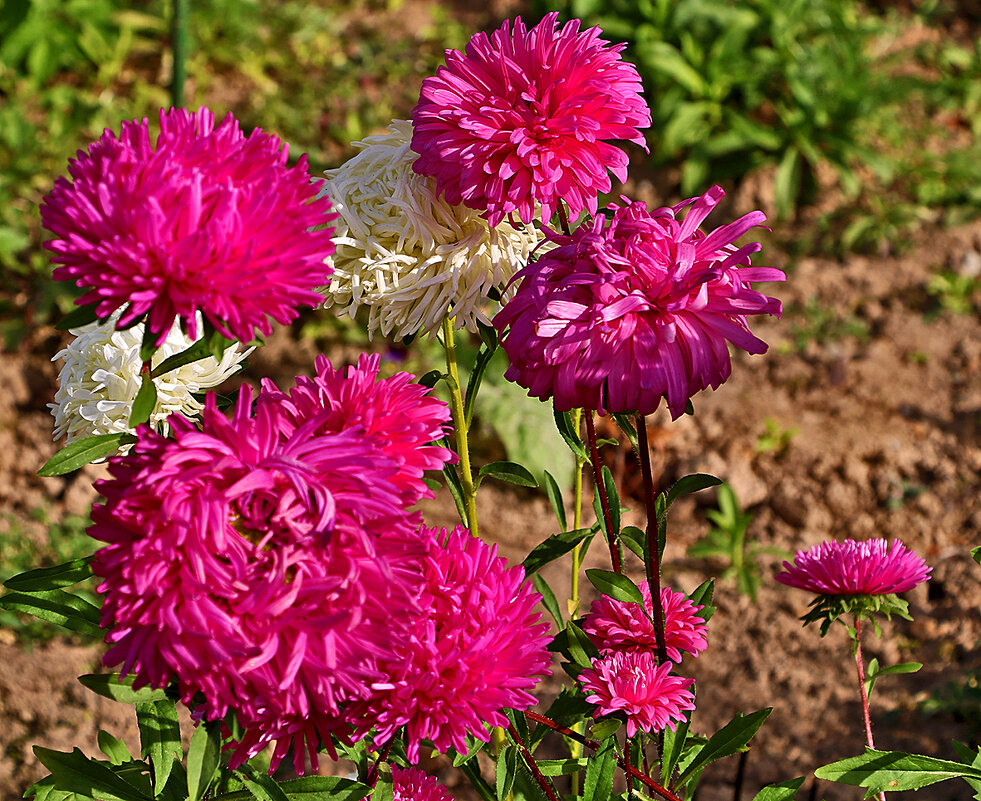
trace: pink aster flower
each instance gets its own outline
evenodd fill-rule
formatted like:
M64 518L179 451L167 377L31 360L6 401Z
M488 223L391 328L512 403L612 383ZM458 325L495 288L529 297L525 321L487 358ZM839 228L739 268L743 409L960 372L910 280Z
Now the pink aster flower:
M508 567L505 558L497 556L497 545L487 545L459 526L452 532L433 529L424 531L431 539L420 603L421 615L406 619L406 628L394 644L395 658L382 665L389 675L374 685L374 697L350 717L360 721L362 735L375 726L375 746L382 747L404 726L409 761L416 762L422 740L429 740L442 752L451 747L466 753L466 733L486 742L490 736L484 725L507 726L502 709L526 709L537 703L531 692L541 676L550 675L549 627L535 607L541 600L520 566Z
M424 471L441 469L453 456L449 449L428 444L444 436L451 413L447 403L429 394L430 390L416 382L414 376L404 371L384 380L379 378L380 356L364 354L360 357L357 366L348 367L346 371L336 370L322 354L316 361L317 374L313 377L297 377L295 386L288 394L282 392L268 379L264 380L260 402L280 407L277 417L286 434L315 416L321 421L317 433L323 434L348 429L360 429L400 468L392 480L401 493L405 504L410 505L424 497L434 496L422 479Z
M652 619L653 607L649 585L642 583L640 588L647 614L642 611L639 604L622 602L603 596L594 601L583 625L583 630L604 654L620 651L656 652L656 635ZM676 663L681 663L683 651L695 657L707 647L706 623L697 613L704 607L695 605L684 593L674 591L669 587L662 587L660 593L665 623L665 644L668 659Z
M647 652L619 651L611 655L593 659L591 668L580 672L578 679L587 695L587 702L595 705L594 718L620 713L625 714L627 735L632 736L639 730L651 733L668 728L674 731L677 723L685 719L685 711L695 709L694 696L690 689L695 680L671 675L672 663L666 662L658 666L655 653Z
M514 296L493 321L498 328L511 363L505 375L542 400L552 397L558 410L581 408L610 412L653 413L663 397L673 418L680 417L693 394L709 386L716 388L730 375L731 363L727 342L752 354L765 352L768 346L748 330L747 315L781 313L781 302L752 289L749 282L784 280L782 270L750 267L750 255L760 249L758 242L736 247L736 239L765 220L763 212L752 212L707 234L698 228L725 193L716 186L701 197L650 212L639 201L620 207L613 204L611 220L601 215L576 229L571 236L552 235L555 247L515 276L523 279ZM679 219L682 210L690 205L688 213Z
M318 199L303 156L294 167L287 167L287 149L278 138L255 130L246 138L231 113L215 128L212 112L204 107L193 113L181 108L160 111L160 133L152 143L147 119L122 123L120 136L107 129L100 139L70 162L71 181L60 178L40 209L44 225L56 237L45 245L55 254L55 280L71 280L88 291L78 300L79 305L96 304L100 319L125 306L118 324L122 328L148 313L147 323L160 345L179 316L193 339L198 337L196 314L198 310L224 335L246 341L271 332L269 317L283 324L297 317L297 306L316 306L321 300L316 288L326 283L330 272L323 260L332 253L329 199Z
M916 553L896 539L889 543L883 537L860 542L850 539L842 541L826 541L809 549L800 551L795 555L793 563L783 562L784 570L775 576L778 582L818 594L846 596L861 595L882 595L906 592L929 578L933 570Z
M417 173L434 176L448 202L487 212L489 224L495 225L514 210L526 224L535 218L536 204L541 204L543 220L550 219L560 201L566 201L574 217L584 209L596 212L598 193L611 191L609 171L622 181L626 179L628 156L608 140L630 140L646 147L639 129L649 127L652 120L635 66L621 60L622 45L613 46L601 38L598 27L580 31L579 19L558 27L557 13L550 13L529 31L520 18L489 35L478 33L468 43L465 54L455 50L447 51L445 67L423 82L420 101L413 112L414 133L411 148L420 155L414 166Z
M417 519L408 515L393 479L399 466L358 429L317 435L321 421L313 418L284 437L273 404L260 404L252 417L250 390L244 387L230 420L218 411L211 397L204 410L201 432L179 414L170 418L174 439L164 439L143 427L130 455L110 460L110 479L95 484L105 500L93 508L90 535L105 543L92 560L93 571L101 578L102 620L110 647L103 662L135 676L135 686L164 687L176 676L181 698L202 719L221 719L232 709L245 733L230 759L235 766L274 742L273 768L293 746L296 771L302 772L305 751L313 755L319 744L347 731L345 704L368 696L370 685L379 679L378 660L391 655L396 622L415 611L426 547Z
M453 801L452 797L445 787L439 784L436 779L418 768L409 768L403 769L392 765L393 793L393 801Z

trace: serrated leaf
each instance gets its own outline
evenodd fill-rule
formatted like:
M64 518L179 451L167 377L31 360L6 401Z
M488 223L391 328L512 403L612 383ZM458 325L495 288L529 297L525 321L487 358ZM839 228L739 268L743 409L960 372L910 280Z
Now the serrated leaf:
M129 428L134 428L149 421L157 401L157 390L149 372L142 375L140 387L132 404L131 412L128 422Z
M488 477L494 478L515 485L534 488L538 486L537 480L527 469L517 463L505 461L496 461L483 466L478 473L478 480Z
M707 474L691 474L685 476L677 481L670 489L667 494L667 505L669 506L682 495L689 494L703 490L710 487L722 484L722 480L714 476Z
M815 771L815 776L822 779L865 788L867 799L879 792L899 792L918 789L947 779L958 778L981 780L981 768L922 755L897 752L879 751L867 748L864 754L820 767Z
M143 702L163 701L167 699L166 691L162 689L153 689L145 687L135 691L132 686L134 679L133 675L123 678L116 674L85 674L78 677L78 681L85 687L102 696L121 703L132 704Z
M155 792L158 796L166 785L175 761L181 759L183 753L176 704L168 699L136 703L137 720L141 742L141 758L150 760L153 768Z
M612 795L614 774L617 763L615 747L617 743L613 738L605 741L588 762L583 785L582 801L609 801Z
M10 590L29 593L40 591L57 589L61 587L73 585L93 576L90 565L92 557L89 556L58 565L36 569L19 574L8 579L2 585Z
M545 471L543 481L545 490L557 519L563 531L567 530L567 521L564 504L564 500L562 492L553 476L547 471Z
M71 443L53 455L37 473L42 477L50 477L63 475L78 469L96 460L115 454L122 445L136 443L136 437L128 433L109 434L92 436Z
M56 330L63 331L82 327L90 324L98 320L96 309L98 304L90 304L83 306L77 306L65 315L55 326Z
M534 548L522 562L526 575L534 574L542 567L569 552L585 539L591 535L592 529L584 528L559 533L551 536Z
M59 589L28 593L12 592L0 597L0 607L32 615L37 618L57 624L70 630L98 637L102 634L99 624L99 609L84 599Z
M678 786L683 785L697 772L712 762L744 750L749 742L772 711L771 707L746 715L738 715L710 738L698 751L679 777Z
M518 755L516 746L509 745L499 754L496 767L496 790L499 801L506 801L512 789L517 769L517 759Z
M70 754L35 746L33 750L38 759L52 775L58 789L78 792L101 801L147 801L150 797L145 794L115 773L107 763L90 759L76 747Z
M603 594L618 601L643 604L643 597L641 591L633 581L623 574L597 569L586 569L586 576L597 590Z
M112 764L117 766L134 759L126 744L104 730L100 730L97 737L97 741L100 749L109 759Z
M794 801L798 791L804 781L804 776L777 784L768 785L762 788L760 792L754 797L753 801Z
M221 747L221 721L209 721L197 727L190 741L187 757L187 788L189 801L199 801L205 794L214 776L219 764Z

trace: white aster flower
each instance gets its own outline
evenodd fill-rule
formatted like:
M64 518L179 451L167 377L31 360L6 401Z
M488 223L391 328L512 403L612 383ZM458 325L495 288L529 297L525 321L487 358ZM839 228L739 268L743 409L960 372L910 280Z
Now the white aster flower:
M141 381L140 374L142 363L139 354L145 328L142 323L125 330L115 330L118 312L103 323L94 323L69 331L76 338L51 359L64 361L54 402L48 405L55 419L54 439L67 436L67 443L93 435L131 432L128 422ZM238 370L242 361L253 349L241 351L232 345L224 353L220 362L209 356L153 379L157 392L157 401L149 420L151 427L164 434L168 433L167 417L176 412L191 418L197 417L204 405L192 395L221 384ZM154 367L170 356L187 349L195 342L182 332L176 320L164 343L157 350L151 362ZM199 316L199 331L203 323Z
M476 210L450 204L437 195L434 177L416 175L411 168L418 155L411 151L412 123L395 119L386 134L371 136L353 145L362 151L338 168L326 171L325 189L340 217L335 223L335 251L329 262L334 269L325 291L326 305L343 308L352 318L362 305L369 308L368 331L402 338L419 333L435 333L448 312L455 317L457 327L476 331L476 321L490 323L483 308L490 288L502 288L526 263L542 235L532 226L512 226L507 220L492 229Z

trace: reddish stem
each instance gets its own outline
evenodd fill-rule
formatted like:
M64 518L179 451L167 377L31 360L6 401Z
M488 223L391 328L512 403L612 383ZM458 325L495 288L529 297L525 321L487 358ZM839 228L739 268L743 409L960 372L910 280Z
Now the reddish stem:
M659 529L656 511L656 502L648 437L645 417L637 414L636 419L638 438L638 455L641 465L643 480L647 518L647 543L648 557L645 561L648 585L651 592L658 663L663 664L666 660L664 611L661 599L660 576L660 552L658 539Z
M869 699L865 684L865 675L861 645L861 619L859 615L854 616L856 638L855 659L861 698L867 746L871 749L875 748L871 727ZM885 792L880 792L878 797L881 801L885 801Z
M622 573L622 564L616 544L616 539L613 529L608 497L599 457L592 411L587 409L585 415L586 428L591 460L594 473L594 484L599 494L600 500L611 557L612 566L616 573Z
M557 206L557 210L561 227L565 235L571 235L571 230L567 212L564 204L561 200Z
M530 771L550 801L559 801L555 792L539 769L533 757L524 744L514 727L509 723L506 730L514 741L522 755Z

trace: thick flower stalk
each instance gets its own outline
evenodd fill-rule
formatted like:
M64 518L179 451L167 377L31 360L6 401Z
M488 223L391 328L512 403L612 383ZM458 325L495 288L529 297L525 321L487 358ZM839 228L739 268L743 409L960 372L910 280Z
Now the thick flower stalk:
M231 113L216 127L211 111L203 107L196 112L176 108L160 112L160 134L152 141L148 120L123 122L120 137L110 130L68 164L72 180L60 178L40 209L44 225L55 237L45 244L54 254L55 280L70 280L88 291L78 300L79 305L95 304L100 319L123 307L118 325L125 326L147 314L147 326L161 345L178 317L194 339L198 336L198 311L222 334L246 342L271 332L270 318L284 324L297 317L297 306L314 306L321 300L316 288L325 284L330 271L323 261L332 251L329 199L317 197L303 156L295 166L287 167L287 148L278 138L255 130L246 138Z
M401 636L400 621L416 613L427 546L417 518L407 513L400 488L393 481L400 467L360 426L323 434L325 411L294 426L283 426L276 404L259 403L253 417L250 390L244 387L230 420L219 412L210 398L204 409L201 432L179 415L171 418L172 440L143 429L131 455L110 460L111 478L95 485L105 500L93 508L90 535L105 543L91 563L105 597L101 614L110 647L103 662L135 677L135 686L165 687L175 676L181 699L202 719L222 719L231 710L245 733L230 758L234 767L274 742L273 767L292 749L295 769L302 773L305 755L348 731L347 705L367 697Z
M446 65L423 82L420 101L413 112L413 150L420 155L413 168L421 174L434 176L447 201L484 212L493 226L515 211L524 223L531 223L538 211L547 222L564 200L574 216L585 210L596 212L598 193L611 191L610 171L621 181L626 179L628 156L610 141L629 140L646 147L640 129L650 127L651 117L636 68L620 58L624 45L611 45L601 38L598 27L580 31L580 20L572 20L559 27L557 13L548 14L530 31L519 18L489 35L480 32L469 41L465 52L447 50Z
M55 419L54 439L66 437L68 443L90 436L131 432L129 422L133 403L141 385L141 368L140 350L144 332L143 323L123 330L115 329L118 313L102 323L94 323L69 331L75 338L51 360L63 361L54 403L48 404ZM170 431L167 420L174 413L197 420L204 406L194 395L219 386L238 371L242 362L252 350L228 347L219 361L209 356L154 378L157 400L149 419L150 427L165 435ZM175 322L163 343L154 353L151 364L154 368L170 356L188 349L194 342Z
M631 737L638 731L653 733L669 728L674 732L677 722L685 720L685 712L695 708L694 696L690 689L695 680L672 675L673 662L666 662L659 665L653 652L618 651L592 660L592 667L581 672L578 679L589 703L595 705L594 717L620 714L625 716L627 737Z
M637 603L626 603L602 596L593 603L581 627L603 654L610 654L623 651L652 652L657 651L657 638L652 618L653 612L652 596L648 584L642 583L639 588L643 597L645 613ZM665 646L668 659L676 664L682 662L682 653L689 653L696 658L707 646L707 623L697 614L704 607L696 605L683 593L664 587L660 591L665 623Z
M288 393L281 392L268 378L263 380L259 403L276 408L275 418L287 436L312 419L318 419L316 434L336 433L348 429L359 429L399 468L391 480L399 491L404 505L410 506L422 498L433 498L433 493L423 480L424 471L439 471L454 455L447 449L430 443L446 436L450 412L446 403L430 394L430 390L416 382L411 374L402 372L388 378L379 378L380 356L362 354L357 364L342 371L334 368L322 354L316 360L316 375L312 377L298 376L295 385Z
M841 541L826 541L809 549L798 551L792 563L785 561L781 572L775 577L778 582L821 595L845 596L864 595L886 595L906 592L929 578L932 571L921 558L898 540L888 541L881 537L864 541L848 539Z
M490 290L501 290L524 264L541 237L534 227L501 222L493 228L475 211L438 196L435 179L416 174L411 167L418 157L411 149L412 123L395 119L387 133L370 137L354 144L361 152L338 168L328 171L324 191L329 194L339 216L336 225L330 282L324 289L326 306L340 309L353 318L359 309L367 308L367 330L400 339L421 333L434 336L447 314L455 318L456 325L475 332L477 321L490 324L485 308Z
M548 623L541 622L541 612L535 608L542 598L525 579L522 567L508 567L505 558L497 556L497 548L471 536L467 530L459 526L453 531L428 529L429 545L418 615L405 618L405 629L393 644L394 656L382 664L387 675L373 686L374 696L352 715L365 735L374 727L376 747L384 746L404 725L408 759L417 762L422 740L429 740L442 752L451 747L462 753L467 753L466 734L486 742L491 737L484 725L507 727L502 709L526 709L538 702L530 692L542 677L550 674Z
M782 270L750 266L750 255L760 249L758 242L737 247L735 241L766 218L758 210L705 234L698 228L725 193L717 186L698 198L650 212L641 202L610 206L611 218L601 215L567 235L552 235L553 248L518 275L520 287L494 321L511 362L506 376L542 400L553 398L557 410L581 408L610 412L653 413L664 397L673 419L682 415L691 396L707 387L717 388L732 372L728 343L753 354L765 352L768 346L748 330L748 315L781 313L781 303L751 288L750 282L784 280Z

